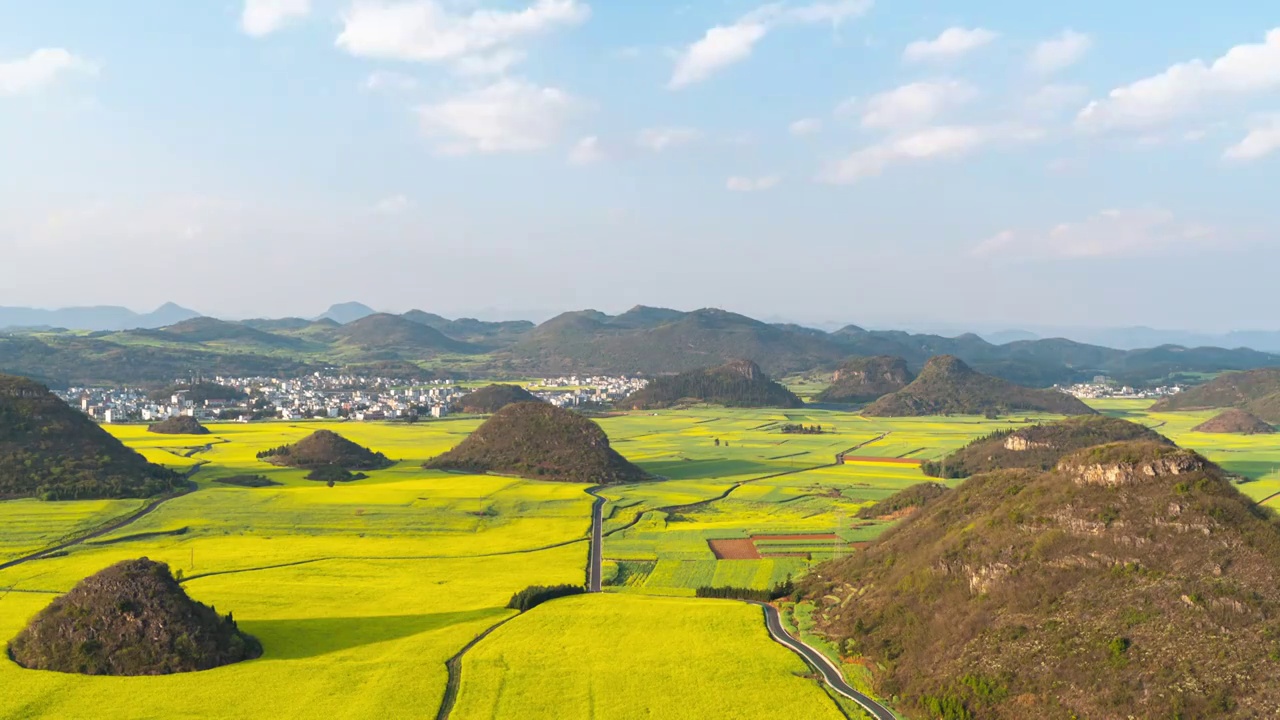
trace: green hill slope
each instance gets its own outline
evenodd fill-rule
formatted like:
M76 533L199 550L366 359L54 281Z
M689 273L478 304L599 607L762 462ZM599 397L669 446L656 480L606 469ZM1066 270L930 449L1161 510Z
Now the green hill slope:
M936 477L960 478L1001 469L1050 470L1065 456L1082 449L1110 443L1137 441L1173 446L1172 442L1145 426L1119 419L1094 415L1076 417L1015 430L1001 431L975 441L943 459L924 463L923 472Z
M942 495L859 555L823 564L800 583L800 594L815 604L816 632L847 653L866 656L878 694L903 698L902 709L915 717L1010 720L1087 718L1250 718L1270 716L1280 704L1280 686L1269 680L1280 640L1280 585L1280 523L1235 490L1222 471L1194 453L1157 443L1123 443L1086 449L1064 458L1053 471L1007 470L975 476Z
M427 462L426 468L482 473L510 474L532 479L599 484L612 484L641 481L647 475L611 448L607 437L596 423L573 412L539 402L508 405L490 418L455 448Z
M737 360L718 367L690 371L673 376L657 378L618 404L622 407L639 410L664 408L690 402L715 404L730 407L769 407L792 408L803 407L803 401L788 389L768 377L759 366L750 361Z
M42 385L23 378L0 375L0 498L37 497L53 500L112 498L145 498L174 490L183 486L183 479L172 471L150 463L138 453L126 447L87 417L52 394Z
M1158 412L1228 408L1238 408L1246 410L1269 422L1280 423L1280 368L1263 368L1249 371L1226 373L1205 384L1162 399L1152 406L1151 411Z
M897 417L960 414L972 415L977 414L1021 412L1047 412L1067 415L1094 414L1093 410L1076 398L1054 390L1032 389L976 372L959 359L951 356L940 356L930 360L915 380L902 390L883 397L863 410L863 415L879 417Z
M900 358L884 356L852 358L837 368L830 386L813 399L819 403L848 403L852 404L873 402L884 395L904 389L914 378L907 365L906 361Z

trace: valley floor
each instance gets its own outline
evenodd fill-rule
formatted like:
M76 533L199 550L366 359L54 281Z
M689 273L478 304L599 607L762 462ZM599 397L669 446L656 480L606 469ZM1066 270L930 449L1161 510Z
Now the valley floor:
M996 429L1037 419L946 418L875 420L830 410L773 411L706 409L608 417L600 421L617 450L664 481L604 488L604 594L555 600L518 617L504 606L513 593L530 585L579 584L585 581L592 499L585 486L423 471L420 463L456 444L480 423L467 418L416 424L274 423L212 426L213 436L189 438L150 435L141 427L110 427L110 431L154 461L185 470L198 463L197 491L171 500L137 521L56 555L0 569L0 639L7 640L53 598L112 562L144 556L169 563L194 598L234 614L243 629L261 640L267 652L258 660L195 674L140 678L94 678L26 670L0 659L0 716L17 718L326 717L337 718L434 717L448 680L445 662L483 631L510 619L465 654L453 718L841 718L842 710L799 658L769 639L759 609L739 602L692 598L698 586L768 587L827 558L857 551L891 524L857 519L858 509L923 479L915 461L936 458ZM1280 491L1280 436L1208 436L1190 431L1206 414L1149 415L1140 403L1104 402L1103 411L1146 423L1250 480L1239 488L1258 500ZM0 502L0 565L136 513L141 501L23 502ZM399 462L365 480L330 488L255 459L258 451L293 441L326 426ZM218 478L261 474L281 484L254 489L219 483ZM781 435L781 423L821 424L823 435ZM783 618L802 633L806 610L787 606ZM846 673L856 685L861 670L850 665Z

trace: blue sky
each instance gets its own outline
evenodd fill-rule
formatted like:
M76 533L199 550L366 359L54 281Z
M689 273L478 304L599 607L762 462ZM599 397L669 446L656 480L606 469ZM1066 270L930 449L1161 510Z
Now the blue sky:
M552 0L315 0L0 2L0 305L119 304L144 309L170 300L227 317L318 313L328 303L355 298L384 309L537 319L571 307L618 311L637 303L683 307L720 306L758 316L880 325L934 323L974 326L1143 324L1196 329L1280 328L1271 311L1280 209L1273 200L1280 161L1280 15L1269 2L1080 2L1050 5L979 0L941 9L939 3L844 0L781 3Z

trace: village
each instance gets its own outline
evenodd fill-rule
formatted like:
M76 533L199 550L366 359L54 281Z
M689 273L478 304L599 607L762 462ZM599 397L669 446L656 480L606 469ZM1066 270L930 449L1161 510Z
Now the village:
M139 388L108 388L74 387L57 392L58 396L102 424L156 422L175 416L190 416L202 421L247 422L260 420L343 419L358 421L404 420L448 417L458 400L480 385L476 383L459 383L447 379L421 383L397 378L317 373L290 379L259 377L221 377L177 380L169 390L149 392ZM516 382L539 398L560 407L603 405L625 397L648 384L644 379L621 376L570 376Z
M1068 386L1056 386L1059 390L1080 399L1156 399L1180 393L1184 388L1179 385L1171 385L1140 389L1118 384L1110 378L1103 376L1094 377L1092 382L1075 384Z

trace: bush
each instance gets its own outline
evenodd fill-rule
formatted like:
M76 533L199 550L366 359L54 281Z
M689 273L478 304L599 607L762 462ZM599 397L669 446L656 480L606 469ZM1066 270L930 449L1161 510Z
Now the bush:
M761 602L768 602L791 595L794 591L794 585L790 578L768 589L757 589L737 587L715 587L705 586L697 588L695 592L696 597L703 598L734 599Z
M510 609L515 609L521 612L527 611L545 602L564 597L585 593L585 587L573 585L557 585L555 586L531 586L514 594L506 607Z

